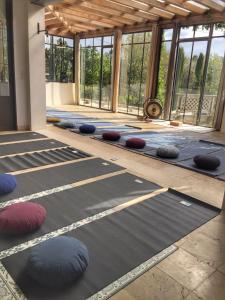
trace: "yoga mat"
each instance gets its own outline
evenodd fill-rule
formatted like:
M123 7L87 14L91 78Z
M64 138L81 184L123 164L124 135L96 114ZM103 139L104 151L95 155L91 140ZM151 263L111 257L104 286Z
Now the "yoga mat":
M125 173L120 175L115 176L79 187L74 188L40 198L35 200L35 203L39 203L40 205L44 206L47 212L47 217L41 228L37 231L26 235L12 236L0 234L0 252L53 231L69 225L73 223L111 208L128 201L152 192L160 188L158 185L128 173Z
M69 147L61 149L50 150L39 152L29 153L21 155L12 156L0 158L0 172L4 173L13 172L46 165L51 164L73 160L83 158L91 156L76 149Z
M81 240L88 247L90 258L90 263L85 273L77 282L70 286L60 289L56 286L55 288L46 288L37 284L27 274L26 265L31 249L25 250L2 260L3 265L29 300L50 300L59 300L63 299L68 300L81 300L86 299L95 294L100 290L113 283L110 292L114 293L121 289L120 278L125 275L132 278L132 270L142 264L161 251L174 243L219 214L220 210L208 205L204 204L184 195L167 192L113 214L107 216L67 233L67 235ZM146 265L143 265L143 272Z
M57 148L64 147L68 146L68 145L52 139L43 139L45 140L32 141L28 142L24 142L12 144L0 145L0 157L3 156L17 154L21 153L30 152L47 149Z
M164 161L170 163L174 163L178 162L192 158L197 155L202 154L209 154L220 150L222 148L214 144L201 142L193 142L186 145L182 146L179 147L180 153L178 158L175 158L171 159L158 157L156 153L157 151L156 149L149 151L145 152L144 154L152 157L157 159L161 161Z
M114 164L98 158L84 161L77 162L64 165L52 167L45 169L37 171L33 171L26 173L21 174L16 176L17 182L17 188L11 193L7 195L0 196L0 202L4 202L31 194L38 193L61 186L66 185L83 180L106 174L122 170L124 169L119 166Z
M225 148L222 148L221 150L214 152L210 155L212 155L219 158L221 162L220 166L215 170L213 171L204 170L197 167L194 162L193 159L189 159L181 162L178 162L177 165L193 171L195 171L202 174L214 177L216 176L223 175L221 174L225 173Z
M4 134L0 134L0 143L3 143L26 140L41 139L47 138L46 136L35 132L22 132L24 133L20 133Z

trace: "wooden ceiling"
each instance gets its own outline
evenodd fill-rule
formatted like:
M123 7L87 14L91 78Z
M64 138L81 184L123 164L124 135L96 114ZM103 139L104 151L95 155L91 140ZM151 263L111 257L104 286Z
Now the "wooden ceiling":
M210 15L211 17L215 14L225 15L225 1L221 0L65 0L53 5L46 6L45 18L46 26L50 34L65 36L73 35L78 33L101 32L107 29L114 30L118 28L122 28L139 24L143 24L155 22L163 20L186 19L198 15Z

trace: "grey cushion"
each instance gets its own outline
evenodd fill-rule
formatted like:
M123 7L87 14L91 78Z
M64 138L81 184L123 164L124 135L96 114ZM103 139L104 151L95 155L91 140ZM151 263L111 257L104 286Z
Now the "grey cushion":
M178 157L180 152L179 149L174 146L168 145L167 146L163 146L158 148L157 151L157 156L164 158L174 158L174 159Z
M89 259L88 251L86 247L83 243L76 239L71 237L64 236L60 236L46 241L33 248L28 260L27 271L31 277L41 285L56 287L60 287L73 282L77 280L85 271L88 265Z
M208 170L213 170L217 169L220 165L221 164L220 159L215 156L211 155L196 155L193 160L198 168Z

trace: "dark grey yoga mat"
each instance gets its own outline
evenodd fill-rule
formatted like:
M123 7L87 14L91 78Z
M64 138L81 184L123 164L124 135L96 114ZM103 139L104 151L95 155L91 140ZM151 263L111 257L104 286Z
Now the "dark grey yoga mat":
M28 142L24 142L12 144L0 145L0 157L3 156L16 154L28 152L36 151L40 150L57 148L62 147L64 147L69 146L56 140L50 139L43 139L45 140L32 141Z
M91 155L70 147L65 148L52 150L49 150L40 152L28 153L21 155L10 156L6 157L0 158L0 172L5 173L13 172L46 165L51 164L62 162L89 157Z
M21 133L5 134L0 134L0 143L14 142L18 141L27 140L38 139L42 139L47 138L46 136L35 132L25 132Z
M215 170L212 171L208 170L201 169L196 166L193 160L193 159L194 158L183 161L177 163L178 166L183 167L190 170L195 171L199 173L213 177L221 175L224 173L225 173L225 148L223 148L218 151L208 154L219 158L221 162L220 166Z
M41 228L32 234L22 235L18 237L5 235L0 234L0 251L2 251L53 231L69 225L73 223L126 202L130 200L152 192L160 188L159 186L146 180L127 173L125 173L82 186L43 197L39 199L33 200L46 208L47 214L47 218Z
M88 298L126 274L155 255L192 231L205 223L219 214L219 210L210 206L201 203L184 195L167 192L126 209L108 216L72 231L66 234L79 239L85 243L89 250L90 258L90 264L84 276L77 282L72 285L60 290L57 287L49 289L39 285L30 278L27 274L26 265L31 249L25 250L2 260L3 265L29 300L48 300L52 299L57 300L83 300ZM115 286L115 292L119 289Z
M68 164L59 166L52 167L45 169L37 171L32 171L27 173L21 174L16 176L17 182L17 188L13 192L9 194L4 196L0 196L0 202L3 202L17 198L55 188L72 183L83 180L106 174L117 171L123 170L123 168L119 166L109 162L96 158L97 159L92 159Z
M143 154L150 156L159 160L164 161L170 163L175 163L186 160L192 158L197 155L202 154L209 154L220 150L222 148L219 146L211 143L199 142L193 142L188 144L183 146L184 147L179 147L180 153L178 158L172 159L158 157L156 153L157 151L156 149L149 151L148 151Z

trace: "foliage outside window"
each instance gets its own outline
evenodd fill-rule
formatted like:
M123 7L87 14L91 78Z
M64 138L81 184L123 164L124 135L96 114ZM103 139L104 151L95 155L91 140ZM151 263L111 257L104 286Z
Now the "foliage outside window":
M46 36L45 41L45 45L46 67L46 81L51 82L61 82L65 83L74 82L74 40L69 38L65 38L56 36Z
M219 24L204 26L193 26L181 28L179 37L176 67L175 86L173 96L173 102L171 114L171 118L178 119L190 124L211 127L213 127L215 121L217 104L217 96L220 83L221 73L223 65L225 49L225 38L224 25Z
M162 106L164 106L166 96L167 82L168 69L169 65L170 56L172 40L173 33L173 29L164 29L162 32L162 37L160 53L159 69L158 73L157 90L157 94L156 98L158 99Z
M100 37L84 39L81 39L80 43L81 49L81 85L80 83L81 91L81 104L98 108L111 109L111 88L112 66L113 40L113 36L107 36L103 37Z
M139 32L141 33L123 34L122 38L121 61L120 83L119 96L119 106L118 104L119 111L136 115L143 115L143 108L146 82L147 76L150 46L151 40L151 32Z

